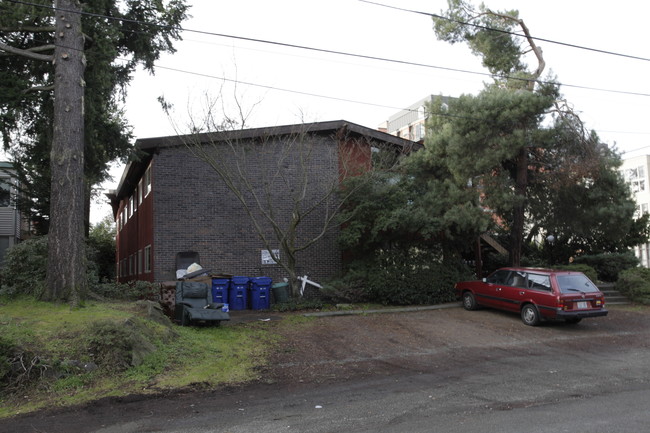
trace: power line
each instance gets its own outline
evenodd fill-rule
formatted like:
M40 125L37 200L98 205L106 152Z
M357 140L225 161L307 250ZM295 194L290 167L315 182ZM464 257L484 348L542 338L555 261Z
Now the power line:
M338 55L376 61L386 62L395 64L469 74L489 77L493 79L497 78L517 80L527 82L532 81L529 79L505 75L501 76L496 76L487 72L481 72L427 64L416 62L367 55L313 47L289 43L246 37L193 29L186 29L179 27L168 26L124 18L114 17L88 12L79 12L83 15L156 27L206 35L233 39L257 43L266 44L327 54ZM537 82L544 84L549 84L572 88L595 91L649 97L649 93L626 91L585 86L542 80L537 79ZM42 5L19 0L7 0L8 2L27 5L55 10L56 8L52 6ZM413 11L411 12L432 15L424 12ZM385 6L378 3L373 3L378 5ZM491 30L500 31L496 29Z
M255 83L207 74L170 67L155 65L155 68L213 79L221 80L221 81L261 88L269 90L291 93L300 95L337 101L381 108L385 108L398 111L405 111L416 112L419 110L363 101L314 93ZM485 119L467 116L463 116L445 113L428 113L441 117L460 118L481 121L485 121ZM126 59L118 59L116 60L127 61Z
M168 26L119 17L114 17L88 12L81 12L81 15L156 27L207 35L234 39L252 42L305 50L317 52L391 63L477 75L495 78L492 74L467 70L385 58L312 47L255 38L250 38L200 30L186 29L179 27ZM235 80L197 72L183 70L175 68L156 65L157 68L226 81L256 87L308 96L364 105L399 110L404 110L404 108L337 97L253 83ZM615 90L537 80L541 83L554 84L567 87L595 91L642 96L650 96L646 93ZM8 2L55 10L55 7L18 0L7 0ZM432 14L395 7L385 5L366 0L358 0L366 3L431 16L435 16ZM522 78L504 76L500 78L509 78L530 81ZM441 113L440 116L455 117L463 117ZM505 32L517 36L523 36L515 33ZM600 50L596 50L604 53L613 54ZM587 49L583 47L575 46L573 47ZM563 44L559 42L549 41L554 43ZM489 30L502 31L497 29ZM545 39L535 38L539 40ZM642 60L648 59L638 58ZM123 61L129 60L119 59Z
M382 7L417 14L428 16L434 18L441 19L459 24L510 35L520 37L526 38L526 35L510 31L483 26L478 24L470 23L458 20L432 13L414 10L380 3L368 0L358 0L358 1ZM628 58L636 60L650 61L650 58L643 57L615 52L568 43L539 37L531 36L530 38L535 40L563 46L605 54Z
M165 70L213 79L221 80L222 81L270 90L295 94L312 97L362 105L380 108L385 108L398 111L418 112L418 109L412 109L383 104L369 102L346 98L332 96L274 86L250 82L191 71L170 67L155 65L155 68ZM473 120L486 120L468 116L462 116L445 113L428 113L440 117L459 118ZM642 135L650 135L650 132L620 131L611 131L595 129L596 132L603 133L635 134ZM128 61L125 59L117 59L123 61Z

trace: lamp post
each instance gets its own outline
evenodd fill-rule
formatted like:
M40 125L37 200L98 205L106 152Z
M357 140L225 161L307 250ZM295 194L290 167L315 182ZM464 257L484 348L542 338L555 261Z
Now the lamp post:
M556 239L554 235L553 234L549 234L546 239L547 242L550 246L549 251L550 249L550 265L552 266L554 263L554 246L553 248Z

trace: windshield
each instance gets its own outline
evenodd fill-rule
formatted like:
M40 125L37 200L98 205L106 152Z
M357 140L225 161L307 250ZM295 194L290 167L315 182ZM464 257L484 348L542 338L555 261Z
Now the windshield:
M566 293L587 293L598 292L599 290L586 276L578 274L579 275L563 275L557 276L557 281L559 285L561 292Z

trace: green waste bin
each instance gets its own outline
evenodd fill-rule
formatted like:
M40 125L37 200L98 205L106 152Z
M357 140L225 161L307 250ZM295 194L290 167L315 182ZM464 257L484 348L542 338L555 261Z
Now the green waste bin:
M288 290L289 290L288 283L283 282L281 283L277 283L272 285L272 291L276 303L283 303L288 302L289 295Z

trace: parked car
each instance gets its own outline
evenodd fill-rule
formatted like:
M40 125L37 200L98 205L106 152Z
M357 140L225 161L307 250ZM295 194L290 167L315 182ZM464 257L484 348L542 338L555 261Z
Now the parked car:
M524 324L534 326L547 319L559 319L571 323L579 323L583 318L605 316L609 313L605 308L604 295L593 282L580 272L526 268L502 268L480 281L468 281L455 283L456 295L462 300L463 307L467 310L474 310L481 306L519 313Z

